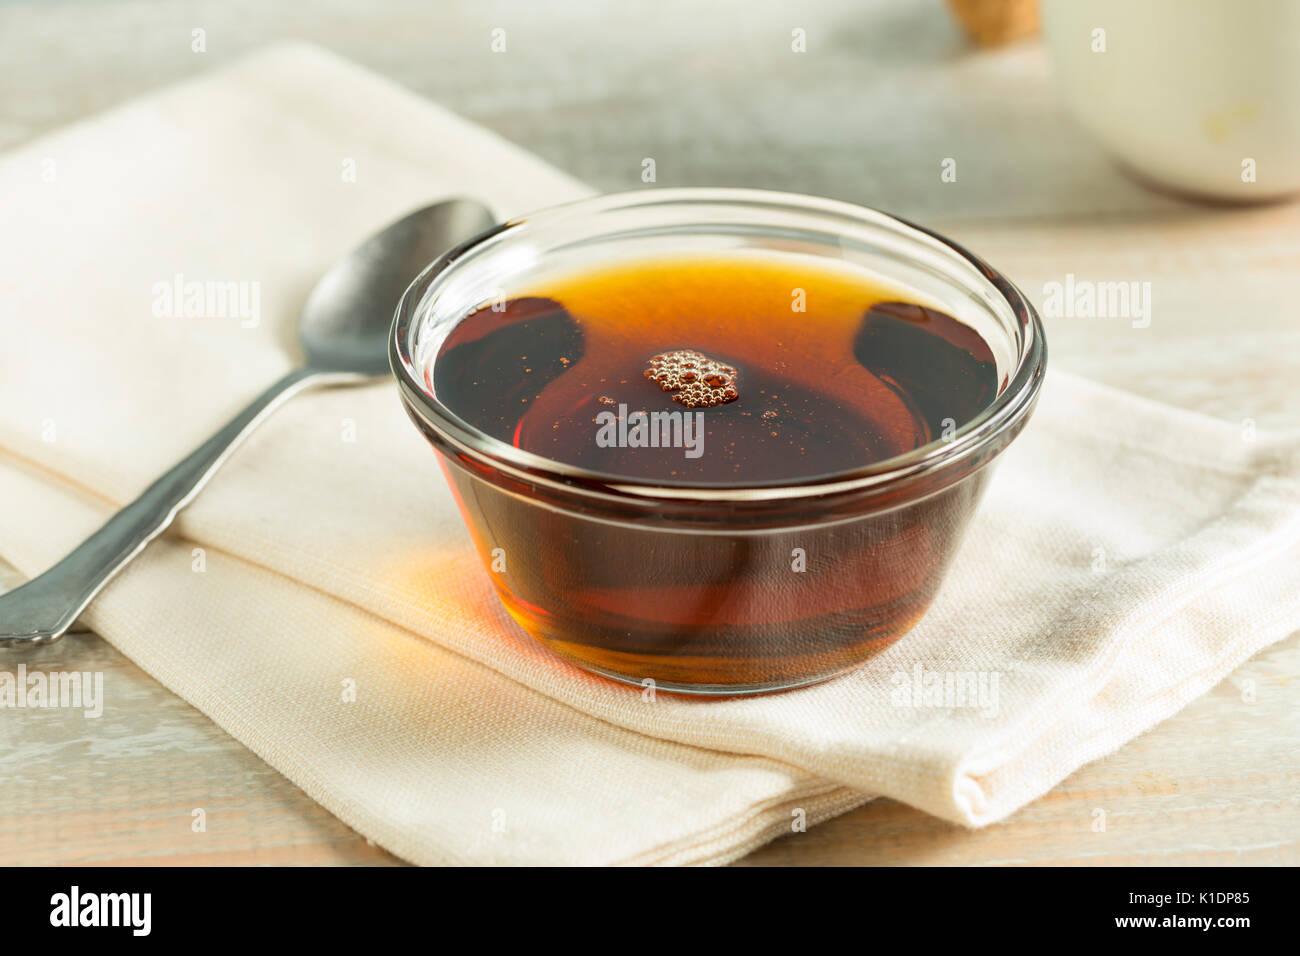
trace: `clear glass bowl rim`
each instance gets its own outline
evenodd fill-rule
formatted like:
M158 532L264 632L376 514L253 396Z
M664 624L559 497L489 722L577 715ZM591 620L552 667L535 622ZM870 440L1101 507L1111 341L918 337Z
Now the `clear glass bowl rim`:
M560 491L639 502L753 503L845 493L886 491L955 467L993 446L1005 433L1015 433L1034 406L1046 369L1046 344L1041 320L1026 296L1002 274L962 246L933 231L882 211L838 200L767 190L684 186L600 195L553 206L506 221L446 252L423 270L410 284L398 304L390 337L390 363L406 407L454 451L525 483L544 484ZM727 205L825 215L936 245L952 258L974 267L1011 309L1020 335L1017 363L1004 389L981 413L958 427L952 436L858 469L789 482L708 487L686 483L647 483L572 466L515 447L476 430L459 419L424 388L422 372L411 355L411 332L431 287L461 259L484 244L581 216L666 205L690 207Z

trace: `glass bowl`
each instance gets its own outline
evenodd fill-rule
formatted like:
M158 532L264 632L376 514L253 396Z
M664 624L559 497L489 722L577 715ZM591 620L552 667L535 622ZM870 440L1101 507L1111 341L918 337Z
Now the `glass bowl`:
M883 213L837 201L767 191L698 188L651 190L581 200L511 221L446 253L415 279L398 306L389 350L403 406L437 452L480 557L506 608L525 630L560 656L590 671L624 682L680 693L731 695L788 689L826 679L866 660L906 634L929 608L990 476L990 465L1026 423L1044 377L1046 352L1042 325L1027 299L999 273L952 241ZM995 398L970 420L957 422L931 443L865 467L789 481L710 485L641 481L579 468L534 454L473 428L440 401L435 365L440 347L462 319L517 289L575 269L698 252L780 257L784 263L833 264L893 288L910 302L942 310L976 332L993 355L999 386Z

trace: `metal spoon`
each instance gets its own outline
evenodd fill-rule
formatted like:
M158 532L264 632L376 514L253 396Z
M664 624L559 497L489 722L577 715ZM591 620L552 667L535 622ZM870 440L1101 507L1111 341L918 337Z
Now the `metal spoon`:
M299 338L306 362L264 391L220 431L167 472L63 559L39 576L0 597L0 646L19 646L50 642L61 636L107 582L172 522L248 434L291 396L310 386L325 384L357 384L388 373L387 339L396 305L407 285L429 262L448 249L491 227L495 221L486 206L472 200L456 199L431 205L409 214L366 241L324 275L310 294L299 319Z

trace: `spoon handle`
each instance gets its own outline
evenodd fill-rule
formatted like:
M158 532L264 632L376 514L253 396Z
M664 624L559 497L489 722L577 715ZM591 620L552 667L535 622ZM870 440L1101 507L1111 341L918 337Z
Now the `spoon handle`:
M61 636L107 582L171 523L178 511L192 499L246 436L292 395L310 385L328 380L355 381L359 376L304 367L290 372L263 392L223 428L170 469L59 562L40 575L0 597L0 646L21 646L51 642Z

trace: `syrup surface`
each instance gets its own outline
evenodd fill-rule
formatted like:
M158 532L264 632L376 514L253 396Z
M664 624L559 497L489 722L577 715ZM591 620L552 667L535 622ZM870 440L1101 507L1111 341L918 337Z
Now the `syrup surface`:
M999 383L993 352L976 332L944 312L903 301L897 292L845 270L738 253L734 255L615 263L521 289L500 308L482 307L461 321L441 346L431 376L442 402L463 421L502 441L550 459L623 478L703 485L760 484L810 478L858 469L921 447L970 420L994 400ZM601 422L621 411L699 416L703 429L698 457L687 456L681 447L610 446L597 440Z

